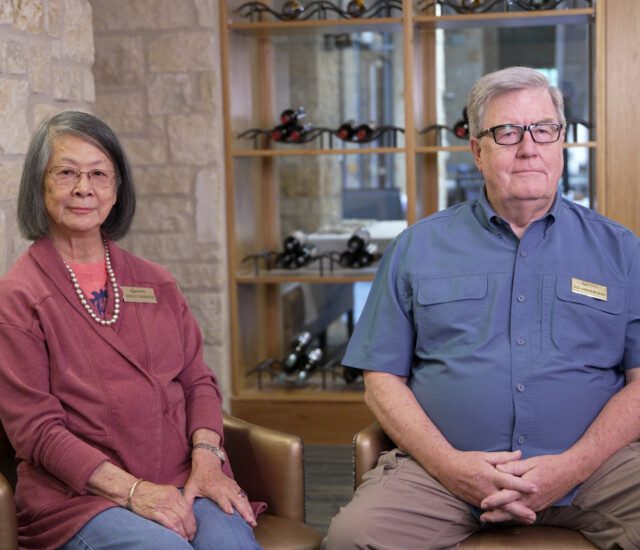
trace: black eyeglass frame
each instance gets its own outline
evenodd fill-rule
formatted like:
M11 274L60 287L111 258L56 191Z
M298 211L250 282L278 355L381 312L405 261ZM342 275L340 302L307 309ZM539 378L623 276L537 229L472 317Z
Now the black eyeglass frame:
M484 130L477 134L477 139L480 139L486 135L491 134L496 144L506 146L520 144L524 138L525 133L528 131L535 143L548 144L557 142L560 138L564 125L557 123L535 123L528 125L504 124L495 126ZM501 143L497 141L495 131L502 128L516 128L521 130L521 132L519 140L513 143ZM557 128L557 137L552 141L545 141L541 142L537 140L531 130L545 125L545 127L552 126Z

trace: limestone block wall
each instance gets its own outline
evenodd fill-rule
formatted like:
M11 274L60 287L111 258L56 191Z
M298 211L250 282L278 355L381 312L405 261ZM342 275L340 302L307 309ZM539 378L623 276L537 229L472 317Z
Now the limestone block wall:
M92 67L94 56L91 8L89 0L0 0L0 276L6 272L20 254L30 243L21 238L17 230L15 213L20 175L30 135L41 120L63 110L72 109L92 112L95 95Z
M230 388L230 373L223 178L222 108L217 0L92 0L95 45L95 63L94 70L96 93L95 113L112 126L121 139L132 164L138 192L138 207L132 232L122 243L134 253L162 264L176 276L201 326L205 340L205 358L217 375L225 394Z

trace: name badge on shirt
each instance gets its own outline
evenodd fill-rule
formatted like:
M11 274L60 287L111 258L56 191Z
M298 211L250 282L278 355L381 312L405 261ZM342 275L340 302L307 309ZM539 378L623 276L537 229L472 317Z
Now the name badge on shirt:
M123 294L123 300L126 302L149 303L157 303L153 288L135 287L129 287L121 286L120 288Z
M607 301L607 287L605 286L593 283L572 277L571 281L573 293L580 294L600 300Z

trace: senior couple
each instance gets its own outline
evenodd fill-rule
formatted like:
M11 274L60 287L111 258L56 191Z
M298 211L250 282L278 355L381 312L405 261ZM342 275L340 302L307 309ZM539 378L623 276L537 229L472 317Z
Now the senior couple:
M366 403L398 448L382 455L348 505L332 520L323 549L452 549L475 531L502 524L535 524L576 529L599 548L640 549L640 251L636 237L621 225L563 199L557 188L563 167L564 118L562 94L534 69L514 67L486 75L473 85L468 102L470 146L485 183L481 196L433 215L408 228L389 245L343 363L364 370ZM0 419L20 459L16 497L21 548L258 549L252 530L259 509L234 481L224 450L219 391L214 376L203 360L201 334L173 278L161 267L127 253L113 242L127 233L135 207L135 194L126 158L112 130L92 115L67 111L42 124L32 139L21 182L17 217L24 237L36 241L0 282ZM144 289L146 304L132 301L130 288Z

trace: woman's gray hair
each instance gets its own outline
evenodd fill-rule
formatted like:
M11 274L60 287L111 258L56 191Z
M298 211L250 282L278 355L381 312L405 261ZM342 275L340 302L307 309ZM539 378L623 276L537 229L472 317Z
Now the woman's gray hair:
M74 135L92 144L102 150L110 159L116 172L116 185L117 199L108 216L101 226L101 230L105 237L114 240L124 237L130 228L135 211L136 199L130 166L117 137L108 125L93 115L77 111L66 111L58 114L40 124L31 139L24 164L19 190L17 210L18 223L21 234L27 239L35 240L50 233L50 220L45 206L43 185L46 169L53 152L53 144L56 137L64 135Z
M490 73L481 78L475 83L470 92L467 105L467 111L469 123L469 135L476 137L483 129L483 120L485 107L489 100L501 95L512 92L535 88L542 88L548 91L557 114L558 122L564 126L566 122L563 97L559 89L550 85L547 79L541 72L529 67L511 67Z

